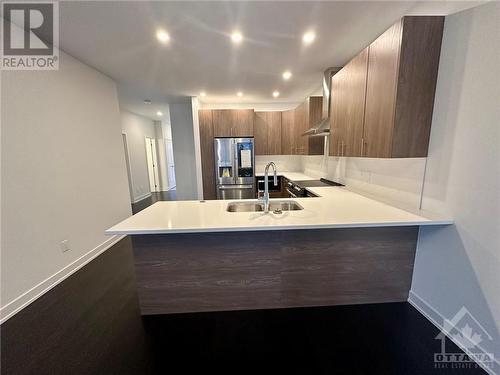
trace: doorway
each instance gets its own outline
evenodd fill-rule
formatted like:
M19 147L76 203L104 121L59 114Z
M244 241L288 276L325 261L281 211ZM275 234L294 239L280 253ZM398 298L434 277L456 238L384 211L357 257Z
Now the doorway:
M158 167L158 161L156 145L156 140L152 138L146 137L145 140L146 154L147 166L149 178L150 192L159 192L160 190L159 176Z
M124 151L126 166L128 183L130 199L132 203L134 200L133 191L134 191L132 183L130 160L128 145L127 137L125 133L122 133L122 139L123 143Z
M165 142L167 165L168 190L172 190L176 188L175 169L174 159L173 148L172 139L167 138L166 137Z

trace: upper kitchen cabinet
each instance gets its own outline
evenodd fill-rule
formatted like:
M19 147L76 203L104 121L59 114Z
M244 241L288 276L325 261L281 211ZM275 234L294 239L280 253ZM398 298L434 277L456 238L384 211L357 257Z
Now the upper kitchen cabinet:
M253 109L238 110L222 109L220 110L213 110L213 115L214 137L245 137L254 135L254 113Z
M278 111L271 112L255 112L254 128L255 146L255 155L280 155L282 150L281 145L281 132L282 114Z
M282 116L281 139L281 155L290 155L295 153L296 147L295 126L294 128L295 114L295 110L288 110L282 112Z
M307 130L318 123L322 117L322 97L318 96L308 98L294 110L284 111L282 114L282 154L287 155L293 154L298 155L322 155L324 148L324 137L311 137L303 135Z
M308 99L309 103L308 108L308 118L309 128L316 125L320 122L322 118L323 108L323 96L313 96ZM325 144L324 137L307 137L308 146L307 149L308 150L307 155L323 155L324 149Z
M214 167L215 163L214 158L214 137L213 114L216 111L208 110L198 110L199 123L200 143L201 159L202 167L203 197L205 200L216 199L215 180L215 171Z
M302 136L302 135L309 127L308 117L309 107L309 100L307 100L294 109L294 149L292 150L292 154L304 155L308 155L308 137Z
M369 46L364 129L360 156L389 158L412 157L423 157L427 156L440 52L444 21L444 17L436 16L412 16L404 18L389 29Z
M364 119L364 110L366 91L367 70L368 58L368 47L354 58L342 69L332 77L332 91L330 117L330 155L341 156L360 156L362 149L362 143Z

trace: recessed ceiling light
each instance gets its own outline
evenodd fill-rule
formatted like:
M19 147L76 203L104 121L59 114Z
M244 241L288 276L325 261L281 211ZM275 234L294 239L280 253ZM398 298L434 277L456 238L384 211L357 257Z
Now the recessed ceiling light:
M201 91L200 94L201 97L205 97L206 96L206 92L205 91Z
M236 95L239 97L242 97L243 95L243 94L240 90L239 93L238 91Z
M146 99L143 101L145 102L143 103L148 105L152 103L150 99Z
M158 116L163 116L163 113L161 111L157 111L156 114Z
M274 91L272 94L274 98L275 98L279 97L280 93L279 91Z
M241 43L243 39L243 35L238 31L233 31L231 35L231 39L233 42L233 43L237 44Z
M170 35L164 30L160 29L156 31L156 36L159 41L164 44L168 43L170 40Z
M284 80L288 80L290 79L292 75L291 71L287 70L283 72L282 76Z
M304 32L302 39L303 43L307 45L311 44L314 41L316 36L314 32L313 31L309 31L305 33Z

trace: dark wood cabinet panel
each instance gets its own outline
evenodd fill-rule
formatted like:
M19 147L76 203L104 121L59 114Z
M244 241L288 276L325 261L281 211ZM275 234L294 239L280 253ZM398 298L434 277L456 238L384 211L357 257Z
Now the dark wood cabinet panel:
M403 157L422 157L427 155L443 27L444 18L435 16L412 16L403 18L385 32L352 60L332 78L332 83L330 120L331 124L330 155L341 156L358 156L380 158Z
M320 122L322 118L323 97L319 96L311 96L309 99L309 113L308 124L307 128L314 126ZM324 137L308 137L306 142L308 142L307 153L309 155L323 155L324 151Z
M282 136L281 143L281 153L284 155L290 155L294 154L295 144L295 139L294 141L295 135L294 127L295 115L294 110L288 110L282 112L282 123L281 132Z
M250 137L254 135L254 109L243 109L241 110L232 110L233 114L233 127L232 136L239 137Z
M345 114L342 116L343 142L344 147L343 156L356 157L361 156L363 147L362 144L365 109L366 85L368 57L368 48L366 48L345 66L343 85L343 91L345 98L343 102Z
M200 145L202 169L203 191L203 196L205 200L216 199L214 162L215 164L214 155L214 137L213 114L213 110L198 110L199 121Z
M407 300L411 282L418 231L418 227L394 227L390 228L363 228L219 233L155 235L132 236L134 251L138 294L143 315L154 314L309 306L321 306L345 304L393 302Z
M369 46L369 53L364 134L364 157L423 157L427 155L441 45L444 17L436 16L412 16L403 18Z
M232 137L232 129L234 125L233 114L233 110L223 109L221 110L212 110L213 115L212 115L214 131L214 137Z
M438 70L444 22L444 17L418 16L420 17L405 17L403 27L403 41L400 53L398 84L396 99L395 124L392 140L392 157L423 157L427 156Z
M214 137L245 137L254 135L254 113L253 109L235 110L229 109L213 110Z
M292 154L304 155L308 155L308 143L309 137L301 135L309 128L309 100L307 100L294 109L294 149L292 150Z
M391 156L392 135L392 131L394 124L394 113L396 96L399 58L402 30L402 20L391 27L372 43L369 48L368 74L367 79L364 136L365 145L364 156L386 158Z
M346 114L345 96L343 92L343 88L345 79L345 71L342 69L332 77L331 90L330 129L330 143L329 154L332 156L343 156L344 149L345 131L344 126L347 121Z
M281 155L281 112L277 111L271 112L255 112L254 128L255 146L255 155Z

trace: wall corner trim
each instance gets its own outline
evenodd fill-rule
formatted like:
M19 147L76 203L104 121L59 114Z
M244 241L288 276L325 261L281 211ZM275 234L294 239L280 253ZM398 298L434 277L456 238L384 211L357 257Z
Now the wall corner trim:
M13 316L60 283L83 267L102 253L124 238L126 236L120 235L116 235L109 238L71 263L61 269L27 291L0 308L0 324L2 324Z
M443 322L447 319L431 305L417 294L410 290L409 295L408 302L428 320L433 324L440 330L444 332ZM445 335L463 351L470 356L471 352L457 341L451 335ZM496 373L494 369L489 368L480 363L477 364L490 375L499 375L500 373ZM500 363L498 358L494 358L495 367L500 368ZM486 353L488 352L485 349L479 345L477 345L481 352Z

